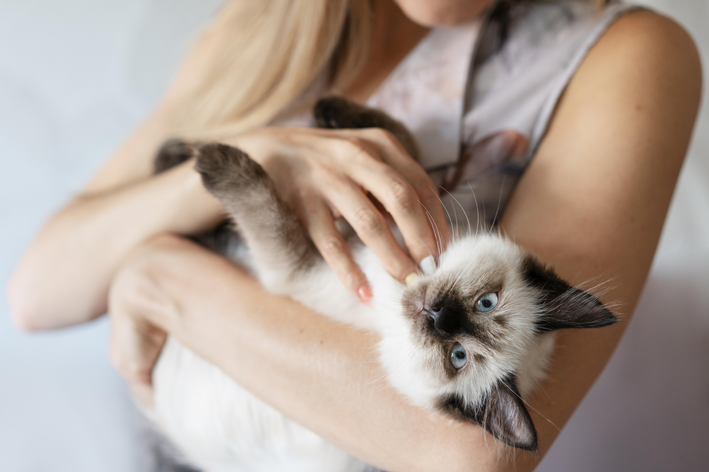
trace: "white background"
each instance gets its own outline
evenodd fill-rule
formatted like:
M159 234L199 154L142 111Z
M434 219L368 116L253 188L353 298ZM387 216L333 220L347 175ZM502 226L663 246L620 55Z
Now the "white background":
M5 286L11 270L42 221L76 192L157 102L188 42L219 4L221 0L0 0L0 286ZM709 471L709 158L709 108L706 101L646 289L637 313L613 359L539 469L545 471ZM151 470L152 464L147 443L124 386L107 362L107 320L48 334L21 334L11 325L4 290L0 294L0 472L118 472ZM702 51L705 64L709 64L709 4L706 0L644 1L674 17L690 30Z

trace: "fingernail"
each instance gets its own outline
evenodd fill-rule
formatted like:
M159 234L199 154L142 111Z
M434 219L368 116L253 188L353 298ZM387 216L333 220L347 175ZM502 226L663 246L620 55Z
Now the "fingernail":
M366 283L358 288L357 293L362 303L366 305L371 307L371 303L373 296L371 289Z
M419 268L420 266L421 272L425 275L429 275L435 271L436 267L434 256L430 255L420 261Z
M414 282L415 283L418 278L419 277L417 273L413 272L411 273L405 277L405 283L407 286L411 286Z

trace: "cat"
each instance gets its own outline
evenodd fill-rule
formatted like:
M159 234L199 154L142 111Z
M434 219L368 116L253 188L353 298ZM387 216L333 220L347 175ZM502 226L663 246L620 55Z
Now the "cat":
M290 297L325 316L379 334L378 354L389 384L417 406L463 421L475 422L507 446L536 452L538 435L523 400L543 377L553 348L556 329L607 327L618 320L595 296L570 286L533 256L498 233L457 234L440 255L436 265L407 286L390 277L374 254L353 235L348 238L349 248L373 289L373 305L368 308L345 289L317 251L297 217L278 195L273 182L259 164L237 148L217 143L189 144L173 140L165 145L154 163L157 173L194 157L205 188L224 204L238 232L225 223L200 241L252 271L270 292ZM369 467L286 417L245 390L216 367L197 356L174 339L169 337L153 372L155 403L148 416L189 463L205 471L366 471ZM413 158L417 156L415 141L403 125L380 111L357 105L337 96L321 99L313 109L318 126L328 128L385 128L394 134Z

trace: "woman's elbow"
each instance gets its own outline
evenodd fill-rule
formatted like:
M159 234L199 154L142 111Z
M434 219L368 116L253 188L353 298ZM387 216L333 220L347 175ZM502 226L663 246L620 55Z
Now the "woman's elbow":
M7 288L7 296L11 317L16 327L23 331L35 331L45 329L49 329L47 321L48 315L32 294L37 292L32 287L31 279L30 281L18 268L10 279Z
M62 293L61 281L57 280L55 275L47 275L43 267L37 267L26 260L22 260L11 276L6 289L8 303L12 320L17 328L25 332L57 329L89 321L105 312L105 306L96 306L98 301Z

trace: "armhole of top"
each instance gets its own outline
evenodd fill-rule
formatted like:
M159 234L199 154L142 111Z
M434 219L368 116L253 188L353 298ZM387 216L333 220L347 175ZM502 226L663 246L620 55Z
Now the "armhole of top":
M629 13L642 10L647 10L647 8L635 5L616 4L609 7L601 14L604 18L596 25L572 59L559 79L557 84L543 104L540 112L532 131L530 138L530 145L528 153L528 162L534 157L542 140L546 133L561 96L590 50L608 29L613 24L620 18Z

